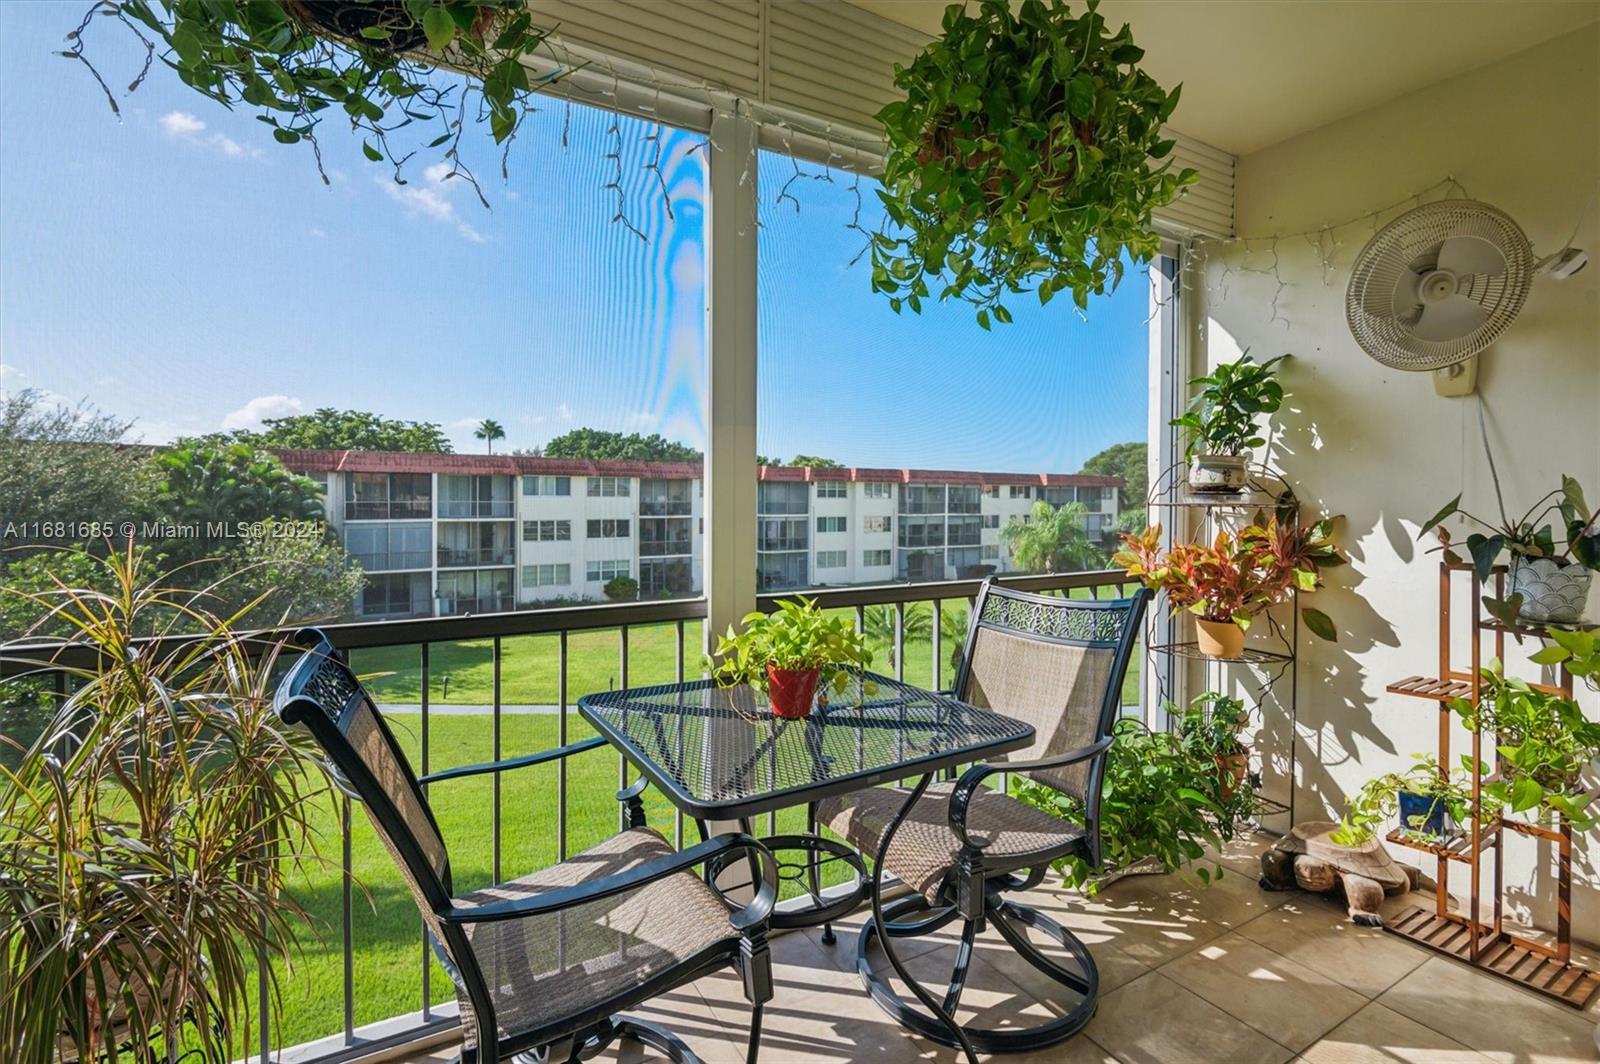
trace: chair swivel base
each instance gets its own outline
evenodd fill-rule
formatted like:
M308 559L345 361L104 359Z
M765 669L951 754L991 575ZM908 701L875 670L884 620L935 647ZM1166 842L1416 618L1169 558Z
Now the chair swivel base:
M1029 1027L982 1028L961 1025L974 1048L987 1053L1013 1053L1031 1051L1055 1045L1076 1035L1092 1019L1098 1004L1098 970L1086 945L1077 936L1038 911L991 895L986 901L984 923L994 927L1013 951L1024 961L1072 993L1079 1001L1061 1016ZM857 970L872 998L893 1020L933 1041L948 1046L958 1045L948 1027L925 1009L902 999L889 984L892 967L881 973L872 969L870 953L878 928L870 917L859 932L857 947ZM883 907L888 937L898 940L932 934L961 918L954 906L936 907L916 893ZM968 920L964 924L949 983L942 999L942 1010L953 1019L969 973L976 925ZM1043 953L1026 937L1028 927L1047 935L1070 954L1072 967L1067 967ZM906 918L931 913L917 920Z
M616 1015L593 1027L553 1045L519 1054L513 1058L514 1064L570 1064L587 1060L603 1052L614 1042L620 1039L633 1041L655 1050L677 1064L704 1064L686 1043L664 1027L629 1016Z

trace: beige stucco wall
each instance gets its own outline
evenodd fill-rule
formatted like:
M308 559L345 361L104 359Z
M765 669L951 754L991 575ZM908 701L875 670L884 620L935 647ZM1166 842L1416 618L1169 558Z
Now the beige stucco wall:
M1299 743L1297 801L1301 819L1339 806L1366 778L1409 763L1410 752L1434 749L1437 719L1429 703L1384 694L1386 682L1437 669L1437 556L1424 556L1414 542L1418 524L1461 489L1465 505L1488 514L1495 506L1478 435L1474 401L1436 398L1429 377L1390 371L1371 360L1355 345L1344 323L1343 298L1350 261L1373 232L1369 223L1337 230L1334 268L1326 276L1310 241L1296 237L1276 247L1283 288L1274 322L1269 307L1279 281L1270 272L1274 255L1267 241L1222 249L1211 256L1199 314L1190 317L1190 357L1196 366L1231 358L1247 347L1258 357L1293 352L1282 377L1292 395L1271 454L1306 502L1347 517L1340 536L1354 564L1334 572L1320 605L1343 630L1337 646L1303 641L1298 690ZM1482 361L1479 385L1510 506L1526 505L1570 473L1586 484L1591 500L1600 494L1600 232L1592 194L1600 183L1600 25L1590 27L1239 160L1237 231L1245 236L1304 230L1347 219L1395 201L1448 175L1519 221L1540 254L1559 248L1583 211L1577 241L1598 263L1568 282L1539 279L1518 322ZM1506 879L1510 909L1548 925L1554 910L1546 854L1520 838L1508 851ZM1600 835L1580 840L1574 908L1579 937L1600 941ZM1288 728L1268 721L1265 740L1281 762ZM1598 700L1588 693L1585 706L1600 716ZM1508 660L1528 653L1508 643ZM1599 593L1590 599L1592 615L1600 615Z

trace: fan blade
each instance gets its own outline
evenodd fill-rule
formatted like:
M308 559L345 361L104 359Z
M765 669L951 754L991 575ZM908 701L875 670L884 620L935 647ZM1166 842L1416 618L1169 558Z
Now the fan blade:
M1496 276L1505 273L1505 257L1499 246L1493 242L1475 235L1456 235L1447 239L1440 248L1436 267L1459 277L1466 275L1481 275Z
M1426 305L1419 319L1411 329L1413 337L1426 341L1441 342L1456 340L1468 335L1480 327L1489 316L1489 312L1470 299L1458 295L1437 303Z
M1390 317L1401 319L1413 318L1422 307L1422 302L1418 295L1419 276L1408 269L1402 271L1386 299L1369 289L1369 296L1364 303L1366 311L1376 317Z

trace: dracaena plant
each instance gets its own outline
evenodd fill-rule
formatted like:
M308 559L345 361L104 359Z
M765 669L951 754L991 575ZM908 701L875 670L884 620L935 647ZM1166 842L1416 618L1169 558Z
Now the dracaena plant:
M723 686L746 683L765 688L768 667L784 670L821 669L824 680L836 690L846 689L853 671L868 668L872 660L862 635L856 631L852 617L826 613L804 595L780 601L774 613L752 612L744 617L738 630L730 626L707 663L712 677Z
M15 1061L40 1064L60 1059L154 1062L186 1043L206 1062L226 1062L247 1050L251 1025L272 1019L256 1015L258 956L284 956L311 919L286 887L302 861L315 860L314 820L328 790L308 738L282 729L272 708L272 675L279 644L250 640L234 628L243 611L224 616L210 610L223 596L215 585L193 590L182 573L152 574L133 548L90 563L105 570L93 589L66 585L26 594L82 648L97 652L97 666L67 669L72 687L31 745L14 744L0 783L0 1040ZM269 965L268 1012L277 1012L276 975ZM137 635L177 635L181 641L139 642Z
M118 101L90 59L90 29L103 21L118 24L144 45L146 60L127 88L138 90L157 58L191 89L224 106L249 108L281 144L307 144L324 183L328 181L318 137L323 120L333 116L357 134L367 160L391 166L396 181L404 185L403 169L420 154L446 163L450 175L479 186L459 154L463 136L478 123L485 123L494 142L508 149L534 91L565 73L544 57L543 74L536 73L549 30L535 26L526 0L378 0L338 3L304 0L96 0L68 36L63 56L86 65L116 113ZM440 72L441 66L465 75L465 79Z
M1513 814L1531 813L1542 820L1556 813L1566 817L1577 831L1587 830L1598 822L1589 808L1592 798L1582 785L1581 774L1600 754L1600 724L1589 720L1575 701L1505 674L1502 664L1495 659L1480 671L1479 700L1457 699L1449 703L1469 729L1482 728L1495 736L1499 772L1481 788L1485 809L1501 807Z
M1204 454L1235 456L1242 455L1266 443L1258 422L1262 415L1269 415L1279 410L1285 395L1281 384L1273 376L1273 367L1290 356L1282 355L1262 363L1255 363L1247 352L1234 362L1220 364L1208 374L1191 379L1188 384L1194 391L1184 413L1171 421L1171 425L1186 430L1186 457Z
M887 222L871 241L872 285L894 308L920 312L924 301L959 299L973 304L980 327L1013 320L1004 300L1031 289L1042 304L1066 291L1080 308L1121 281L1126 261L1147 262L1160 250L1151 211L1172 201L1198 175L1171 165L1174 142L1162 132L1179 100L1179 89L1168 92L1138 66L1143 54L1126 25L1113 34L1091 0L1077 15L1063 2L984 0L974 11L959 3L946 7L941 35L907 65L895 66L895 85L905 96L878 112L887 146L880 194Z
M1479 579L1487 582L1498 559L1507 551L1514 558L1550 560L1560 567L1574 564L1600 572L1600 511L1589 506L1578 480L1563 474L1560 487L1544 495L1517 518L1510 517L1501 502L1498 520L1485 519L1461 508L1460 493L1423 524L1418 533L1418 540L1433 530L1440 542L1430 552L1439 551L1452 565L1464 562L1443 522L1458 514L1480 528L1466 536L1465 545ZM1482 602L1491 615L1506 624L1516 625L1522 602L1519 593L1502 599L1487 595ZM1491 459L1490 467L1498 501L1502 493Z

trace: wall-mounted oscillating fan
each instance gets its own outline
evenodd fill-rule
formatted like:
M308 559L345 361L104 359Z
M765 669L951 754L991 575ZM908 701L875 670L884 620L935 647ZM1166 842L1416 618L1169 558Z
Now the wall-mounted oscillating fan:
M1566 253L1537 264L1527 237L1511 218L1491 205L1458 198L1427 204L1405 213L1378 231L1356 257L1346 295L1346 319L1356 340L1369 355L1386 366L1409 371L1433 371L1440 395L1466 395L1475 388L1475 357L1499 337L1515 319L1526 299L1536 269L1563 258L1562 266L1573 265Z

